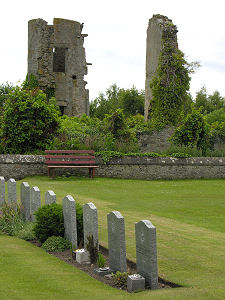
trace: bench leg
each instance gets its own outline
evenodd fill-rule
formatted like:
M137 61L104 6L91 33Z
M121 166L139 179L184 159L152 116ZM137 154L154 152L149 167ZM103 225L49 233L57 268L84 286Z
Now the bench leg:
M89 176L91 179L92 175L92 170L93 169L89 168Z
M50 168L48 168L48 177L50 177Z
M95 168L92 168L92 178L96 177L95 176Z

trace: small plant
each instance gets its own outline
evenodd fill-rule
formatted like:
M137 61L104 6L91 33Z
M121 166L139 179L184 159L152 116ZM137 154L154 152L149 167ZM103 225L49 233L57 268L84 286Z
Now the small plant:
M96 263L98 257L98 253L97 244L95 246L93 235L91 235L87 236L87 238L88 242L86 247L90 254L90 260L92 264Z
M76 212L77 228L77 233L78 243L79 247L82 247L83 243L83 209L82 205L77 202L76 205Z
M127 285L128 272L120 272L118 271L114 274L112 274L112 278L115 286L122 288L125 288Z
M97 263L98 268L103 268L105 265L106 261L103 255L101 255L103 254L99 252L98 254Z
M0 231L1 231L6 234L11 236L16 235L16 233L22 229L23 229L25 222L24 222L19 206L15 211L15 207L13 205L4 203L1 208L2 214L2 215L0 218Z
M66 250L70 248L71 246L70 242L66 239L62 237L58 236L51 236L42 244L42 248L49 252L61 252Z
M55 203L49 205L45 205L38 209L38 210L35 214L36 218L36 222L33 230L36 236L42 243L46 241L49 237L54 236L59 236L63 237L64 235L64 226L63 209L62 205Z
M16 235L18 238L28 241L34 240L36 238L33 230L34 226L34 223L30 222L26 222L28 223L25 223L23 229L20 230Z

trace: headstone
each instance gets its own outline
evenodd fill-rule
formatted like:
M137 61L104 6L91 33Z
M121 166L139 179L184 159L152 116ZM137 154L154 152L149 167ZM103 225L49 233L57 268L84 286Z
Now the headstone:
M5 181L4 177L0 176L0 206L2 206L5 202Z
M124 219L120 212L116 211L114 211L107 215L108 233L108 237L109 259L109 267L112 272L120 271L121 272L126 272L127 270L126 256L125 235L125 228Z
M90 264L90 255L88 251L84 249L78 249L76 252L76 261L81 264Z
M128 292L133 292L139 290L144 290L145 288L145 278L143 277L139 274L131 274L133 275L129 275L127 279L127 288Z
M66 238L71 242L73 247L76 248L77 248L77 233L76 214L76 210L75 201L72 196L68 195L69 196L64 197L63 202L63 212L64 220L65 234L65 238Z
M83 220L84 240L84 246L85 250L88 243L87 237L89 236L93 236L94 246L98 248L96 249L99 249L98 236L98 218L97 209L93 203L88 203L84 205L83 206Z
M158 289L158 282L157 259L157 254L156 233L156 229L149 220L143 220L135 224L136 246L136 255L137 273L141 275L145 278L146 284L151 289Z
M17 210L17 196L16 183L15 179L11 178L8 181L8 204L13 205L11 206L15 209L13 210Z
M52 190L48 190L50 191L45 192L45 205L52 204L52 203L56 203L56 195Z
M41 207L41 202L40 191L38 187L36 186L31 189L31 221L34 222L35 222L36 217L35 217L34 213Z
M25 220L26 221L30 221L30 187L28 183L26 182L22 182L21 185L21 189L20 193L21 197L20 196L21 204L21 209L23 216Z

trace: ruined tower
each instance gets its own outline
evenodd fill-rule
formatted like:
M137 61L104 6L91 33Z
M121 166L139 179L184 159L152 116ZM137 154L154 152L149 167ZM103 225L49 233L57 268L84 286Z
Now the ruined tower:
M87 83L84 79L84 75L87 75L87 67L85 51L83 46L84 38L88 34L82 34L83 25L78 22L59 18L55 18L52 25L48 25L48 23L42 19L33 19L28 22L28 77L31 74L35 75L39 83L40 88L45 91L54 92L57 104L60 108L61 112L69 116L80 116L85 113L85 114L89 115L89 91L84 87Z
M158 15L153 15L153 16L149 21L148 27L147 29L146 52L146 69L145 92L145 110L144 114L145 116L145 120L147 121L149 114L149 110L151 105L152 93L150 86L150 83L152 79L155 74L158 64L158 60L162 47L162 39L163 33L165 29L168 24L172 24L172 20L168 19L168 17L157 14ZM174 38L177 46L177 36L175 34Z

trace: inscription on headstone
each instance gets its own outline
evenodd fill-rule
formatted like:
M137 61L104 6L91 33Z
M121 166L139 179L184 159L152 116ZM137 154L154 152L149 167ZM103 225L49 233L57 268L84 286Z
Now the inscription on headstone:
M17 211L17 198L16 187L16 183L15 179L11 178L8 181L8 204L12 205L15 211L16 209Z
M114 272L118 271L122 272L126 272L127 270L126 256L125 235L125 226L124 219L120 212L116 211L114 211L107 215L108 233L108 237L109 259L109 266L111 271Z
M76 206L75 201L72 196L68 195L69 196L64 197L63 202L63 210L64 220L65 234L65 238L66 238L71 242L73 247L76 248L77 248L77 233L76 214Z
M5 202L5 181L4 177L0 176L0 206L2 206Z
M21 193L20 191L21 198L20 196L21 204L21 209L23 216L26 221L30 221L30 187L28 183L26 182L22 182L21 185Z
M52 204L52 203L56 203L56 195L52 190L48 190L50 191L45 192L45 205Z
M136 246L136 253L137 273L141 275L145 278L147 285L152 289L158 289L158 281L157 258L157 254L156 233L156 229L149 220L143 220L135 224Z
M83 206L83 221L84 239L84 247L86 248L88 242L87 237L89 236L93 236L94 246L97 246L97 249L99 249L98 238L98 218L97 209L93 203L88 203L84 205Z
M31 221L34 222L35 222L35 217L34 213L41 207L41 202L40 191L38 187L36 186L31 189Z

